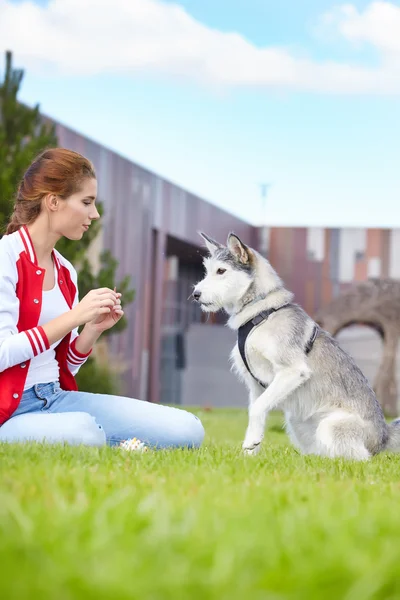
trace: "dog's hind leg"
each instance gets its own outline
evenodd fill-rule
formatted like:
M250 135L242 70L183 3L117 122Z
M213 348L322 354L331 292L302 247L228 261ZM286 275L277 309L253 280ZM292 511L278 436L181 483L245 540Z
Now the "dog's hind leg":
M363 461L369 459L371 455L365 445L366 433L365 425L362 419L356 415L342 411L335 411L330 414L321 420L316 430L316 454L333 458L341 457L346 459Z

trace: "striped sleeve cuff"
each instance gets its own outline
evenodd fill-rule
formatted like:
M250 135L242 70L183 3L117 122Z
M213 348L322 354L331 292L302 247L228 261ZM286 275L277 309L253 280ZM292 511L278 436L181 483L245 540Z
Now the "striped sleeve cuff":
M23 332L27 337L30 343L33 353L34 357L44 352L50 348L49 342L46 334L41 326L39 326Z
M77 336L70 345L68 350L67 359L70 364L78 366L83 364L87 359L92 352L92 348L87 354L80 353L76 348L76 342L79 336Z

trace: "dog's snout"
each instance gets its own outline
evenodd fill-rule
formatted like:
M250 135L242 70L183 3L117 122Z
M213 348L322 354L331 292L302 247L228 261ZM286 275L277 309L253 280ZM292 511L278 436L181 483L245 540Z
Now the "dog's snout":
M193 295L194 299L197 301L199 300L201 296L201 292L197 290L194 290Z

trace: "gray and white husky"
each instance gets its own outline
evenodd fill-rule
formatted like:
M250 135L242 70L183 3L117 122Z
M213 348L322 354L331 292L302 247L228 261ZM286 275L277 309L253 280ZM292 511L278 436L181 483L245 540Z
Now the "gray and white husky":
M204 312L215 312L223 308L229 315L228 326L239 332L238 341L231 354L234 369L249 390L249 421L242 448L246 454L257 454L264 435L266 414L272 410L281 410L285 413L286 430L293 443L302 453L358 460L365 460L384 450L400 451L400 419L388 425L375 395L366 378L352 359L329 333L319 328L300 306L293 302L293 294L287 290L269 262L253 249L247 246L233 233L229 234L226 247L201 233L210 254L204 260L205 278L194 287L193 296ZM243 345L243 332L247 334Z

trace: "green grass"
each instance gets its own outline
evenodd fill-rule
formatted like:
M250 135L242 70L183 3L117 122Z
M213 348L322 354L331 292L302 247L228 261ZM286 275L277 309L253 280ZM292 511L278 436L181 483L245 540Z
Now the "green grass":
M39 598L43 600L109 599L178 600L189 598L221 600L309 599L320 598L356 600L400 598L400 456L383 454L364 464L301 456L291 447L280 427L279 415L271 419L263 449L258 457L242 457L239 450L246 423L245 411L198 411L208 434L201 451L175 451L139 454L112 449L0 445L0 599Z

